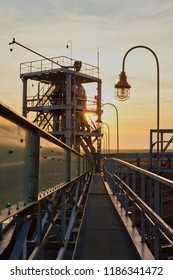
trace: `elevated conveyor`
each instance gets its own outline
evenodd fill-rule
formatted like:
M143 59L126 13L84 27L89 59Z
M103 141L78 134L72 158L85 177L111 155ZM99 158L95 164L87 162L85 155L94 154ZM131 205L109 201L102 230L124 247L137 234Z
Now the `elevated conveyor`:
M102 176L99 174L94 174L91 184L87 202L84 214L83 221L80 231L74 254L74 259L89 260L93 259L102 260L108 259L123 260L123 259L130 260L141 259L135 246L127 230L112 202L105 187L105 185Z

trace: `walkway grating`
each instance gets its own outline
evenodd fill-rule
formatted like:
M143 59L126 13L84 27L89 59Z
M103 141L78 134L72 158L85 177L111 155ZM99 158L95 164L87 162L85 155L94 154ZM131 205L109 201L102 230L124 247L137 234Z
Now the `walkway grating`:
M130 260L141 259L123 223L108 194L106 189L101 174L94 174L91 184L87 202L83 220L78 239L73 259L90 260Z

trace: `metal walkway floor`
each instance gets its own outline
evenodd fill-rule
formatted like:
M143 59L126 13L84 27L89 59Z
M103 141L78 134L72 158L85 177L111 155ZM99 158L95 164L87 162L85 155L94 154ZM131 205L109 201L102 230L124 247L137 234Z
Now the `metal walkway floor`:
M103 181L102 176L98 174L94 174L91 184L86 207L82 224L73 259L88 260L130 260L141 259L123 223L108 194Z

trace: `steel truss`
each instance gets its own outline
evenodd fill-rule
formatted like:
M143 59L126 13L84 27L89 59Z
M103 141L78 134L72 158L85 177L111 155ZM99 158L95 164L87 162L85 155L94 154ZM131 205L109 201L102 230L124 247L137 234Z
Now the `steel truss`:
M14 260L25 259L33 260L50 259L70 259L73 252L76 237L80 224L90 182L92 174L87 172L76 179L66 184L50 195L46 196L42 199L41 199L31 207L24 210L11 218L11 220L3 230L1 223L0 259L9 259Z
M159 165L158 163L159 169L159 173L161 174L164 172L173 172L173 168L172 164L173 152L172 153L173 146L172 148L173 140L173 130L171 129L160 129L159 132L159 156L157 160L155 149L154 151L157 142L156 141L156 135L157 131L155 129L151 129L150 132L150 145L149 164L149 170L154 171L156 171L157 161L158 159L159 161Z
M94 166L93 162L61 142L56 138L33 124L4 105L0 103L0 155L1 159L0 166L0 239L0 259L9 259L13 260L24 259L59 259L70 258L72 253L86 197Z

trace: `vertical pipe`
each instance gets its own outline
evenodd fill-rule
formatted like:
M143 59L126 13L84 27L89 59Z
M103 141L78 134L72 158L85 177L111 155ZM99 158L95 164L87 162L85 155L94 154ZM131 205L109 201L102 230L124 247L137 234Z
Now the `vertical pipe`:
M71 74L69 73L67 73L66 78L66 83L67 81L66 86L66 124L65 139L65 143L69 146L71 147L71 137L72 133L71 126L72 122L71 117L72 119L71 112Z
M161 132L161 156L163 151L164 150L163 145L163 132ZM162 157L161 164L165 163L164 162L163 159Z
M153 148L153 144L152 146L153 141L152 136L153 134L151 129L150 131L150 145L149 158L149 169L151 172L152 168L152 153L153 151L152 152Z
M27 79L25 78L22 79L23 83L23 102L22 111L22 115L25 117L27 117Z
M117 138L116 136L117 146L117 159L119 156L119 123L118 110L116 106L114 104L110 103L105 103L101 106L108 105L110 105L114 107L116 114L116 120L117 132L117 136L116 134Z
M108 124L103 122L102 123L102 124L107 126L108 133L107 137L108 135L108 154L110 154L110 128Z
M77 106L77 98L79 94L79 85L78 88L78 92L76 95L76 73L74 72L73 78L74 76L73 87L73 134L72 132L73 136L73 147L76 151L78 147L77 146L76 132L77 130L77 122L76 124L77 120L76 114Z
M97 153L96 166L96 170L97 172L101 172L101 125L100 125L102 121L101 120L101 113L102 115L101 108L102 91L101 84L101 80L98 80L100 81L96 84L98 85L97 92L97 106L98 122L98 126L97 131L98 129L97 145Z

